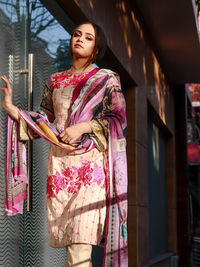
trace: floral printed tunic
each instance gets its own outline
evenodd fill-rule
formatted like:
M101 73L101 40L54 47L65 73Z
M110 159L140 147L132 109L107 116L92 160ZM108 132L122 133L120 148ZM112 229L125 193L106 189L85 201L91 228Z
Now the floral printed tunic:
M88 74L89 80L85 83L84 75L72 75L66 72L57 73L51 76L45 85L40 109L36 112L30 112L19 110L21 116L19 121L21 141L34 137L31 132L31 128L40 136L51 143L59 144L59 140L52 137L52 133L55 129L49 132L49 126L48 118L50 122L54 121L56 129L62 132L68 125L88 121L93 132L84 136L75 151L68 155L64 149L51 144L48 160L47 195L47 211L51 246L58 247L65 246L74 243L83 243L98 244L102 236L106 211L106 224L104 254L104 266L128 267L127 221L127 176L126 143L125 137L127 128L124 96L122 91L118 74L106 69L96 70Z
M47 190L46 201L48 226L50 237L50 246L55 247L63 247L75 243L99 244L102 238L106 213L106 194L105 179L106 175L105 168L106 164L107 152L100 151L96 148L83 154L77 155L68 155L65 150L55 145L51 144L47 162ZM50 121L55 120L56 127L60 132L64 130L67 122L69 109L73 91L76 86L86 74L70 74L65 71L53 74L46 83L44 88L42 101L40 107L47 115ZM95 123L92 125L95 127Z

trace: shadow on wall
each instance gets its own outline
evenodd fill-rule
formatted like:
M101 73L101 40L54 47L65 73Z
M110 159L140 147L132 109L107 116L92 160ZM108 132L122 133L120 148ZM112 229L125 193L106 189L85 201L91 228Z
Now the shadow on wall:
M147 88L149 88L147 95L149 99L156 109L158 113L164 124L167 124L167 119L166 112L167 106L169 109L170 99L170 90L169 85L156 57L154 53L152 51L151 53L151 57L148 57L148 65L152 63L152 67L148 67L147 69L148 71L145 76L147 80ZM148 79L148 76L152 78Z
M141 19L139 16L139 11L131 9L128 3L124 1L116 3L117 14L118 18L123 34L124 42L126 46L127 55L130 61L131 62L127 64L131 66L133 72L132 77L134 77L138 87L142 87L144 91L143 93L150 101L159 114L159 115L165 125L167 123L166 110L167 106L169 102L169 86L164 73L153 50L149 47L151 47L150 41L144 36L149 37L150 34L145 26L147 26L140 23Z
M133 11L133 10L130 9L125 2L126 1L123 1L116 3L116 7L119 23L121 27L123 34L124 41L125 43L128 56L129 59L132 59L134 55L134 42L132 42L132 39L133 35L143 41L144 40L143 31L138 20L135 15ZM136 34L134 34L133 29L135 30Z

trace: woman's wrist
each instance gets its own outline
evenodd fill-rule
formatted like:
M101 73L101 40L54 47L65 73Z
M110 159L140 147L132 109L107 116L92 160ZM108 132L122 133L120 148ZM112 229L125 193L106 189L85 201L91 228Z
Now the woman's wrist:
M12 109L13 104L11 103L13 102L7 101L3 101L2 106L6 111L10 111L8 110Z
M19 116L18 107L9 102L4 102L3 101L2 106L9 115L13 118L18 121L19 120Z
M80 129L81 127L82 134L91 133L92 133L92 130L90 124L87 122L83 122L79 123L79 125Z

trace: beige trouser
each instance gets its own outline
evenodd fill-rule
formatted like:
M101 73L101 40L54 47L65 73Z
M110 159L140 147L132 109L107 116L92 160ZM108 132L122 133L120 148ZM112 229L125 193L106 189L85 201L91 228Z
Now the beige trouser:
M86 244L72 244L72 245L65 247L67 248L67 252L66 267L92 267L91 257L92 249L92 245Z

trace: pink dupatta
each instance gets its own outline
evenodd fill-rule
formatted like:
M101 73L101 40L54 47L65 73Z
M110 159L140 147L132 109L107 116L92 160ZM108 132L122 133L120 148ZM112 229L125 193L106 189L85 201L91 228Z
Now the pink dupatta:
M24 142L19 142L18 138L17 127L17 122L13 120L8 116L7 146L6 167L6 192L5 209L7 215L14 215L19 213L23 214L23 203L26 198L26 191L28 182L26 170L26 148Z

